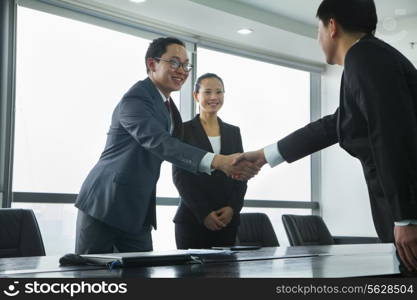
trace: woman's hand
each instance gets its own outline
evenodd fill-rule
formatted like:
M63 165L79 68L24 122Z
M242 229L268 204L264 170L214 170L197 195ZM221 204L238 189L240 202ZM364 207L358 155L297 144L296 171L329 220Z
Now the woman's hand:
M226 206L216 211L218 218L221 222L227 225L231 222L234 212L232 208L230 206Z
M209 230L216 231L220 230L225 227L226 227L226 224L221 221L216 211L212 211L209 215L206 216L203 223L204 223L205 227L209 229Z

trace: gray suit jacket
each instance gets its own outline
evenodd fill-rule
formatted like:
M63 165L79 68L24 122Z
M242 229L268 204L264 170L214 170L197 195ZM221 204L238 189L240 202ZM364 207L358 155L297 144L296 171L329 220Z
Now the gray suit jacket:
M201 160L207 152L184 143L171 136L169 132L171 124L169 113L164 105L160 94L150 79L148 78L135 84L123 97L114 110L105 148L98 162L89 173L82 186L76 201L75 206L89 215L109 225L131 233L138 233L145 224L156 226L155 201L156 193L156 184L158 180L162 161L166 160L185 170L196 173Z

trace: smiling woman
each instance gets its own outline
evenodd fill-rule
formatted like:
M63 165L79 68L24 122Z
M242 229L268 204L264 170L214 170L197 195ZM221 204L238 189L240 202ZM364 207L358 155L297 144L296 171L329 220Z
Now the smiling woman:
M211 175L205 174L192 174L177 167L173 166L173 174L174 182L181 196L181 200L176 214L174 218L177 249L211 248L217 246L231 246L235 244L237 229L240 222L240 214L247 186L246 182L237 181L227 177L223 172L213 171ZM206 73L196 80L193 96L200 109L200 114L190 121L183 124L183 141L197 147L216 154L231 154L243 151L239 128L222 121L217 115L224 102L224 86L223 81L218 75L211 73Z

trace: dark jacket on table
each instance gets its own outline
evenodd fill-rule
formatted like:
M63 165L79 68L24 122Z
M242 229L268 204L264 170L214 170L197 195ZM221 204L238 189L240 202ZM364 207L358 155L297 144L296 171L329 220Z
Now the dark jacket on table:
M205 218L209 213L222 207L229 206L233 208L234 214L230 226L237 226L239 223L239 213L243 205L243 201L247 187L247 183L231 179L222 172L217 170L213 171L211 175L201 173L197 174L193 174L173 165L173 179L181 197L181 200L174 219L174 223L179 223L202 224ZM213 152L210 142L200 122L199 114L194 119L183 124L183 141L189 144L209 152ZM225 155L239 152L243 152L242 141L239 128L223 122L218 117L221 137L221 149L220 153Z
M296 131L278 142L279 150L286 161L292 162L338 142L342 148L361 161L368 189L375 228L382 242L392 242L394 222L407 219L417 219L417 72L414 66L398 51L384 42L368 34L350 48L346 56L344 73L342 77L339 107L335 113L310 124Z

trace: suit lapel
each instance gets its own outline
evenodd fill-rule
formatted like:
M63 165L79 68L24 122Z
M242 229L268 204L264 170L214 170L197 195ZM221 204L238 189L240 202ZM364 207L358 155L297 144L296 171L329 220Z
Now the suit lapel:
M228 154L232 153L230 150L230 146L232 146L231 132L227 129L229 128L225 126L223 122L219 117L218 120L219 124L221 139L220 137L221 143L221 149L220 153L223 154Z
M181 115L179 111L171 97L170 98L170 108L172 116L173 126L174 127L173 130L172 136L182 139L183 137L183 131L182 120Z
M206 133L200 121L199 114L192 120L192 125L194 128L193 134L195 134L195 138L198 143L202 149L213 153L213 149Z
M171 119L168 111L164 104L164 99L162 99L161 95L156 87L150 79L148 76L143 82L144 88L148 90L149 93L154 101L155 107L157 108L156 111L163 115L166 120L168 127L167 126L169 132L171 125Z
M194 128L193 135L195 132L195 137L201 148L212 153L213 149L208 137L200 121L199 114L192 120L192 124ZM227 154L234 153L231 147L233 147L233 142L232 135L229 129L224 124L222 120L218 118L220 133L221 148L220 153L223 154Z

